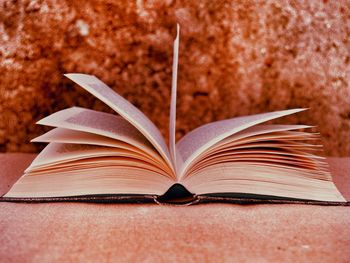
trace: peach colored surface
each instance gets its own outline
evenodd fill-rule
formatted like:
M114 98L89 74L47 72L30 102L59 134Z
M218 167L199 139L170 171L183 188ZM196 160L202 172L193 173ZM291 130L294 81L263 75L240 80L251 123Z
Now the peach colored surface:
M161 261L206 261L271 262L306 262L350 262L350 207L338 207L295 205L248 205L212 204L184 207L149 205L94 204L74 203L50 203L32 204L0 202L0 262L29 262L65 261L80 262L92 261L97 262L119 260L156 262ZM4 193L35 156L28 154L1 154L0 159L0 194ZM350 158L329 158L336 183L346 198L350 199Z

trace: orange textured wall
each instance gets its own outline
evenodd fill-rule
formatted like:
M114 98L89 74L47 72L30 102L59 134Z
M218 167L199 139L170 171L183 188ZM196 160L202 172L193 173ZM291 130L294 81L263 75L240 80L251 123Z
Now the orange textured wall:
M110 0L72 1L65 0L55 1L13 1L3 0L0 5L0 151L35 152L43 146L28 143L30 139L43 132L47 129L33 124L38 120L55 111L75 105L111 112L107 107L63 77L62 73L75 72L94 74L146 113L166 135L168 122L168 113L171 78L172 42L175 35L175 24L179 21L182 30L181 34L177 134L178 138L195 127L211 121L254 113L298 107L310 107L310 111L288 118L284 122L317 125L324 139L326 153L332 155L350 155L350 91L349 87L350 73L349 63L350 59L350 1L155 1L114 1Z

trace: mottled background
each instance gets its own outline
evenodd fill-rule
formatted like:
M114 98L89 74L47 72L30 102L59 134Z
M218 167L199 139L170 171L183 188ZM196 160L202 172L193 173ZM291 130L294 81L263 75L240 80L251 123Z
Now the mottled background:
M12 151L30 152L37 151L43 146L31 144L29 140L48 129L34 124L39 119L53 112L74 105L111 112L106 106L62 76L65 72L93 73L150 116L166 137L171 79L172 45L177 21L181 25L177 134L178 138L199 125L216 120L261 112L299 107L310 107L309 111L287 118L284 122L317 125L324 139L325 148L327 155L350 155L350 88L350 53L350 1L201 1L147 1L79 0L17 1L0 0L0 151Z

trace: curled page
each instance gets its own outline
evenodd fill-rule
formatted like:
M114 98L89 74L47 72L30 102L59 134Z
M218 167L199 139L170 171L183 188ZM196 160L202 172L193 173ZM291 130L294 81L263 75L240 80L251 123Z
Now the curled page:
M238 140L249 137L259 135L277 132L288 131L310 128L313 126L305 125L283 125L273 124L271 125L257 125L244 130L226 138L222 141L219 143L225 143L225 140L231 142L234 140Z
M100 135L87 132L80 131L63 128L55 128L42 135L31 140L31 142L44 142L48 143L52 142L57 143L78 144L82 144L102 146L127 149L139 149L134 147L130 144L122 141L110 138Z
M155 152L154 148L146 138L134 127L127 121L120 116L78 107L70 107L72 108L65 109L52 114L38 121L37 124L68 129L77 131L86 132L103 136L128 143L147 152Z
M128 158L133 159L134 162L145 162L149 164L154 164L153 160L139 152L135 151L131 148L124 147L124 148L107 147L95 145L62 143L50 142L40 153L33 161L29 167L25 171L25 173L30 172L38 171L41 169L51 168L54 169L56 165L64 163L76 161L80 160L84 160L88 162L92 160L89 158L101 158L98 160L102 162L104 157L113 157L113 161L117 163L119 159ZM70 165L74 166L72 162ZM93 163L97 163L94 160Z
M248 116L234 118L215 122L204 125L194 130L187 134L176 144L177 150L182 159L183 163L177 165L181 167L179 172L179 176L182 176L189 164L199 155L220 141L236 133L248 128L267 121L299 112L306 109L292 109L288 110L265 113Z
M94 76L90 75L82 74L66 74L64 75L73 81L89 92L96 97L109 106L129 122L145 136L156 149L159 153L164 159L171 168L173 167L169 151L166 144L164 139L161 134L159 130L150 119L146 116L137 108L128 101L115 92L104 83Z
M169 147L171 156L174 163L175 170L176 158L175 136L176 132L176 107L177 85L177 80L178 64L179 42L179 33L180 27L178 23L177 25L177 34L173 47L173 56L172 77L171 97L170 106L169 131Z

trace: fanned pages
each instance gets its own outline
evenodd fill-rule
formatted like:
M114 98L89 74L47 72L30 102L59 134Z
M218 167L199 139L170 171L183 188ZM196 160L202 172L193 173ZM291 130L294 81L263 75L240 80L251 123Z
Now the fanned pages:
M65 76L72 80L79 85L109 106L139 130L150 142L159 152L171 168L172 167L172 163L169 151L166 145L165 141L160 132L153 122L138 109L129 102L122 97L111 89L104 83L94 76L83 74L65 74Z
M248 116L219 121L204 125L192 131L183 137L177 144L177 150L182 162L178 164L180 171L180 175L182 175L189 164L195 159L198 154L207 150L216 143L238 132L258 124L292 114L305 110L303 109L293 109L291 110L279 111Z
M83 132L87 132L104 136L113 139L127 142L135 146L135 147L144 148L150 151L155 149L144 136L134 127L127 121L119 116L77 107L73 107L55 113L37 122L37 124L55 127L59 127Z
M23 175L1 199L7 201L142 201L153 200L158 203L192 204L198 202L220 201L245 203L254 202L295 203L337 205L347 205L348 203L334 184L322 151L319 133L308 132L310 126L302 125L287 125L265 124L263 123L303 111L305 109L292 109L233 118L206 124L188 133L177 144L175 140L176 126L176 104L179 37L180 28L178 24L173 49L173 57L169 128L169 148L156 126L139 110L94 76L82 74L66 74L66 76L112 108L119 115L100 112L89 109L74 107L57 112L39 121L38 124L55 127L51 130L31 141L49 143L25 171Z

